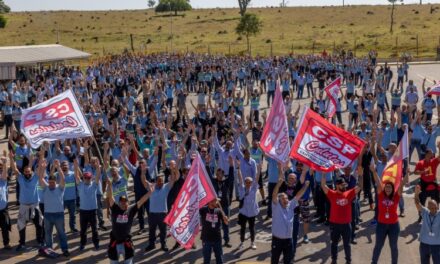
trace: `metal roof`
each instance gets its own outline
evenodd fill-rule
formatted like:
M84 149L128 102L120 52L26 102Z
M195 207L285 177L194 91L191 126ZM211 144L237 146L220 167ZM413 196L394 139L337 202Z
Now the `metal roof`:
M91 54L57 44L51 44L49 45L38 45L18 46L14 46L0 47L0 63L14 63L17 65L26 65L38 63L69 60L89 58Z

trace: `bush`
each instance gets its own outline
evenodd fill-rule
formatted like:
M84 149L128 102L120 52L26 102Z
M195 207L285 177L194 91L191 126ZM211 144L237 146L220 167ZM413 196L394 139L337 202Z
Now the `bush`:
M0 15L0 28L4 28L5 27L7 23L7 19L3 16Z

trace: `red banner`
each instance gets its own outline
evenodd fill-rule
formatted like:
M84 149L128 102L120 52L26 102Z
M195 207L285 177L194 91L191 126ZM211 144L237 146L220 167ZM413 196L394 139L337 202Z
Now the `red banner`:
M426 96L431 95L435 95L440 96L440 84L437 84L432 87L430 89L426 94Z
M265 154L270 157L278 161L283 163L288 160L288 156L290 151L289 137L287 119L284 103L282 97L280 90L279 84L278 82L275 92L274 102L266 122L260 142L260 147Z
M213 187L206 171L204 164L199 155L197 157L193 162L187 177L169 213L163 221L170 226L170 232L177 242L187 249L191 248L194 242L194 240L200 229L200 218L199 209L217 197Z
M315 170L327 172L332 171L339 168L343 168L351 164L356 160L364 146L365 142L359 138L340 128L330 123L318 114L306 107L300 121L298 133L293 143L290 154L291 157L305 164Z
M340 92L341 83L341 79L339 76L338 78L328 85L325 89L326 94L329 100L327 108L327 116L330 118L334 117L333 116L336 112L337 105Z

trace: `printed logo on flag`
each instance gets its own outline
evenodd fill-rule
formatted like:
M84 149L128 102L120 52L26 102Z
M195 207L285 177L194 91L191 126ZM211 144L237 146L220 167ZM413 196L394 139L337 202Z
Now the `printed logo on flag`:
M25 135L29 141L32 147L36 148L44 141L52 141L60 139L74 138L91 136L92 134L76 101L71 91L69 90L61 94L35 106L24 110L22 116L21 130Z

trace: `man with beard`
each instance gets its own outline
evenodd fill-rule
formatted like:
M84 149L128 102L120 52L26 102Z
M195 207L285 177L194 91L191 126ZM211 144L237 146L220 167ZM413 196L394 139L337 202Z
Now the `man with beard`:
M19 199L20 204L19 209L17 222L17 226L19 231L19 244L15 250L20 251L25 248L26 234L26 225L28 221L33 221L36 231L36 239L40 246L44 246L43 237L43 230L42 225L43 221L43 217L39 208L38 204L39 202L37 186L39 182L39 178L35 175L30 167L26 166L23 170L23 174L19 172L14 161L14 157L12 153L10 153L11 169L13 173L17 178L17 180L20 184L22 192L20 192Z
M346 263L351 263L351 250L350 243L352 235L351 232L352 202L363 187L362 173L360 165L359 168L360 172L358 172L359 177L358 184L356 187L347 191L347 184L343 178L338 178L336 181L336 190L332 190L328 188L324 176L321 180L321 187L330 202L330 220L329 218L331 234L331 246L332 264L337 264L337 247L341 237L343 241Z

